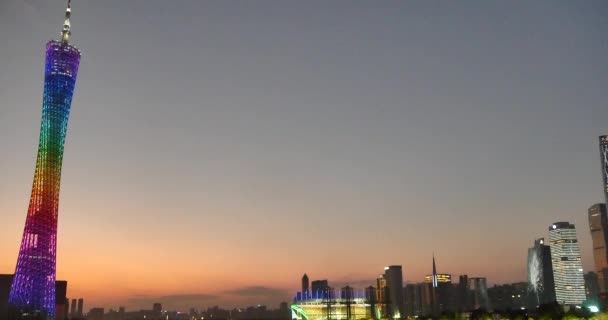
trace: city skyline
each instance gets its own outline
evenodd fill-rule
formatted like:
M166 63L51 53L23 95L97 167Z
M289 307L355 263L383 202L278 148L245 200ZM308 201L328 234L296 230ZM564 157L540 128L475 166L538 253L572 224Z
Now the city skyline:
M73 121L66 144L60 212L57 276L70 282L68 298L83 297L94 306L145 305L161 296L188 297L223 305L244 299L270 300L298 288L301 274L338 283L374 283L379 269L389 265L403 265L403 283L422 283L432 251L440 261L442 273L487 278L488 285L526 280L527 247L534 239L547 236L546 226L553 221L569 221L577 225L584 270L595 272L586 209L604 199L596 138L607 133L607 94L602 89L608 74L603 58L608 51L601 37L607 30L601 19L607 8L603 2L514 4L507 11L504 4L471 1L459 6L436 2L386 3L382 6L326 4L205 4L183 0L175 8L160 0L137 3L79 1L76 38L88 59L80 74ZM0 4L0 36L13 45L0 47L6 70L0 77L0 95L3 99L0 127L0 146L8 156L0 162L0 210L6 218L0 237L0 274L14 271L36 144L33 130L39 123L40 51L55 29L64 1L10 1ZM369 257L344 249L344 237L354 240Z

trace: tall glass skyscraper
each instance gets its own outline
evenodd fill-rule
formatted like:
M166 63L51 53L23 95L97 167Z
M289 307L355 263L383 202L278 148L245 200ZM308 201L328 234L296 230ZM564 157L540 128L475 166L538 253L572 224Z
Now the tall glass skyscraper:
M71 32L70 18L71 12L69 0L60 41L50 40L46 46L46 60L43 103L39 145L35 173L29 206L17 263L9 298L10 304L21 309L31 311L37 310L45 313L48 320L54 317L56 301L55 293L57 225L61 171L65 139L69 114L81 55L79 50L69 43Z
M551 256L555 286L555 292L557 303L564 305L580 305L586 300L585 285L580 250L574 225L567 222L556 222L549 227L549 235Z
M593 253L595 264L595 269L598 275L599 286L601 291L605 291L608 287L606 283L608 272L608 214L606 209L606 205L602 203L598 203L589 208L588 213L589 224L593 248Z
M528 266L527 270L528 286L528 304L530 308L535 308L540 305L550 303L555 301L555 290L553 270L550 247L544 243L544 238L534 240L534 246L528 249Z

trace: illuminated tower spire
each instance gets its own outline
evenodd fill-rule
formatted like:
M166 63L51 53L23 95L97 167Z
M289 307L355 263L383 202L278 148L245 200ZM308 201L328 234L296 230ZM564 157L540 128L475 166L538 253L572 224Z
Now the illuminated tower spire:
M438 279L436 270L436 266L434 254L433 252L432 261L432 274L431 295L431 305L432 313L433 315L437 315L438 311L438 294L437 290L438 284Z
M70 109L81 55L77 48L69 44L71 7L68 0L61 41L50 40L46 46L46 58L41 126L35 172L30 201L14 276L9 297L9 303L23 314L42 313L46 319L54 319L56 303L55 296L57 229L60 183L64 146Z
M433 259L432 257L433 262L432 265L433 263L432 270L433 268L432 281L432 285L435 289L438 285L438 280L437 276L435 260L434 256L434 252L433 255Z
M70 19L71 15L71 0L68 0L68 2L65 14L65 18L62 33L61 32L62 37L61 38L63 43L68 44L71 33L70 28L71 30L71 23Z

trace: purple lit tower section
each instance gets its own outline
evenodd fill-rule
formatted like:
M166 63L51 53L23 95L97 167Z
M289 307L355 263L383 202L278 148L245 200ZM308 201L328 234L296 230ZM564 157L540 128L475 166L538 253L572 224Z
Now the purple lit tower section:
M81 55L78 49L69 44L70 32L70 20L71 8L68 0L61 41L51 41L47 43L43 104L39 145L34 179L25 226L17 263L9 298L9 304L24 311L39 311L45 314L48 320L54 318L56 302L55 295L57 226L61 171L67 124Z

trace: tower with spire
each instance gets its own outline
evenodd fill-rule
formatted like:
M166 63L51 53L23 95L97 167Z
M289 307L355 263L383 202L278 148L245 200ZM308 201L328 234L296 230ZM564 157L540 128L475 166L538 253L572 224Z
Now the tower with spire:
M435 258L433 252L432 261L432 273L431 294L431 310L433 315L437 315L438 311L438 294L437 290L438 286L438 280L436 268Z
M302 278L302 292L301 292L303 299L307 299L310 298L309 281L309 279L306 273L305 273Z
M70 109L81 56L80 51L69 43L71 34L71 4L68 0L60 41L52 40L47 43L41 128L35 172L30 201L17 262L9 297L9 303L15 311L15 319L26 313L31 317L54 319L56 303L55 296L57 229L60 183L64 146Z

